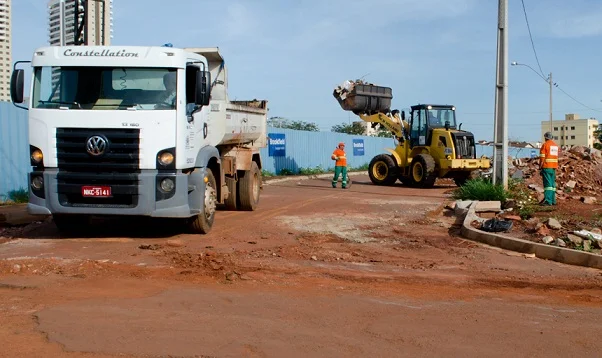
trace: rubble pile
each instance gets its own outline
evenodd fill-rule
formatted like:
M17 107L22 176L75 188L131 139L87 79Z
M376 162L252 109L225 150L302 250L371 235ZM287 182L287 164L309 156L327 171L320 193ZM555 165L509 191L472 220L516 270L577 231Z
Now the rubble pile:
M598 150L580 146L576 146L566 150L561 150L559 158L559 163L556 180L557 190L557 198L561 200L571 199L580 200L586 203L592 204L596 202L596 198L602 195L600 188L602 187L602 152ZM531 158L529 159L512 159L509 165L509 174L514 178L523 178L530 188L538 192L543 197L543 186L542 179L539 168L539 158Z

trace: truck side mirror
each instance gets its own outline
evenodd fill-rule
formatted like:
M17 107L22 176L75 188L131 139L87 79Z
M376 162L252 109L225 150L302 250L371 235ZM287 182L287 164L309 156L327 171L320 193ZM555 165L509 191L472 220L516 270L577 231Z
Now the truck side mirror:
M404 120L405 120L406 116L405 111L401 111L401 119Z
M211 76L209 71L198 71L196 74L196 87L195 100L195 104L200 105L208 105L210 100L211 90Z
M23 103L24 99L24 70L19 69L13 71L11 78L11 85L10 89L11 99L13 103Z

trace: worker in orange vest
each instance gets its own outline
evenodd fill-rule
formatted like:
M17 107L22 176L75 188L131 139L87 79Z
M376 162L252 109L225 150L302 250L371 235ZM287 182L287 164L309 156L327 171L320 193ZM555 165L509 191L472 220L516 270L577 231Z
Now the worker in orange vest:
M540 150L540 168L543 181L544 191L544 198L539 204L543 206L549 206L556 205L556 170L558 166L559 146L552 140L553 136L551 132L545 132L544 137L545 141Z
M339 176L342 174L342 188L346 190L347 184L347 167L346 154L344 150L345 146L345 143L341 142L338 145L337 149L335 149L331 156L331 159L335 160L335 170L334 177L332 181L332 187L336 188Z

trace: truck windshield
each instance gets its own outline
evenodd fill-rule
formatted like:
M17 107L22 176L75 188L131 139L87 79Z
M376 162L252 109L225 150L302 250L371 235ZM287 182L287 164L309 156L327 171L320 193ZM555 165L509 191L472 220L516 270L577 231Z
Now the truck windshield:
M430 127L445 127L446 121L449 121L449 126L455 129L456 125L455 111L450 108L440 108L434 107L431 109L427 110L428 122Z
M35 67L34 72L33 95L32 108L56 109L63 108L93 110L125 110L129 108L134 108L140 110L174 110L176 103L176 69L158 68L121 68L99 67Z

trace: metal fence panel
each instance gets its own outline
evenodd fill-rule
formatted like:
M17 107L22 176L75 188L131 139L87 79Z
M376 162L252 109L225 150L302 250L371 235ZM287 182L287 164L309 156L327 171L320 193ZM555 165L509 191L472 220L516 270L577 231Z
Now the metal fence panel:
M14 190L27 189L28 181L27 177L30 170L29 155L27 111L16 107L12 103L6 102L0 102L0 200L6 200L9 192Z

